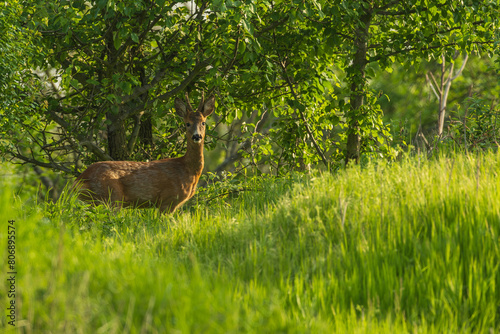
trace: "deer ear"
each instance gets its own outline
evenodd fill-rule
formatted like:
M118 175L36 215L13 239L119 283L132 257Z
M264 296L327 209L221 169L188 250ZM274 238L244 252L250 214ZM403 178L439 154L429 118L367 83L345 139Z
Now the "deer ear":
M204 104L202 113L204 117L208 117L214 111L215 105L215 96L212 95Z
M175 105L176 113L182 118L186 117L187 111L186 105L181 99L177 98L175 100Z

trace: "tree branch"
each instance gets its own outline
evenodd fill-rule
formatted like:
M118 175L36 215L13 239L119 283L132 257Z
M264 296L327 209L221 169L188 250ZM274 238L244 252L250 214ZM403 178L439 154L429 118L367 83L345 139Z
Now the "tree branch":
M430 74L430 75L435 86L435 87L439 93L440 94L442 93L441 89L436 80L432 72L429 71L428 74Z
M426 77L427 81L429 84L429 85L434 93L437 99L439 99L439 96L436 90L437 87L437 83L435 88L433 84L429 78L429 74L433 77L432 78L434 81L435 83L435 80L431 72L428 72L427 74L426 72Z
M134 89L134 90L130 95L122 97L121 103L124 104L138 97L147 92L158 84L165 76L167 72L170 68L169 66L165 66L159 71L157 73L150 83L141 86ZM173 59L177 54L176 50L167 56L169 57L164 61L167 63Z
M100 148L97 145L90 141L86 140L80 141L79 139L79 144L85 147L86 147L93 153L102 161L110 161L114 160L112 157L107 154Z
M178 86L171 90L159 96L155 99L151 100L146 103L141 103L137 106L126 106L123 102L121 107L125 111L119 115L114 122L109 128L110 131L113 131L120 124L130 117L133 116L142 111L151 108L157 100L167 100L171 98L185 89L191 82L195 80L199 73L206 67L210 64L211 59L207 59L198 63L191 72Z
M210 65L212 59L208 59L198 63L193 69L189 75L175 88L157 97L157 100L167 100L171 98L183 90L194 80L195 80L198 75L201 71L203 69ZM154 99L146 104L145 109L151 107L154 103Z
M134 147L138 137L141 124L141 118L143 114L143 112L140 113L136 115L136 116L134 128L129 139L127 147L129 154L133 151Z
M451 79L451 81L454 81L463 71L468 60L468 53L465 53L465 57L462 64L460 68L456 73Z
M99 159L104 160L114 160L110 156L103 151L96 145L89 140L89 139L84 136L80 134L76 134L75 137L81 145L86 147L94 153ZM53 111L47 108L47 112L57 124L58 124L66 131L71 132L70 125L69 123L59 116Z
M65 167L61 164L53 163L48 163L37 160L33 158L29 158L19 153L17 153L10 151L9 153L14 157L24 162L24 163L28 163L39 166L62 171L75 175L78 175L78 173L73 171L69 168Z
M328 163L326 158L324 154L321 150L314 137L307 121L303 112L298 108L297 109L298 111L301 119L305 126L307 132L311 139L312 143L325 166L328 168ZM281 61L280 64L282 68L285 80L290 88L292 94L297 102L299 102L299 98L294 89L290 78L287 73L287 71L285 66Z
M238 148L235 152L224 160L214 171L214 173L219 174L226 169L227 166L239 160L243 157L244 151L251 147L253 140L253 136L246 139ZM256 124L255 128L254 133L265 133L266 131L262 132L263 125L264 125L269 115L268 110L263 112L260 120Z

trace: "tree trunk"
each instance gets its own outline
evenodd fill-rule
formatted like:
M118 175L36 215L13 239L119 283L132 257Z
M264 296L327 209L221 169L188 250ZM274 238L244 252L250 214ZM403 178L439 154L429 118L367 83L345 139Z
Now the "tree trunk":
M151 147L153 144L153 136L151 114L150 112L146 112L142 117L140 123L139 135L139 139L141 143L144 147Z
M438 99L439 104L438 121L438 136L440 137L443 135L446 111L448 97L452 82L462 73L464 69L468 59L468 55L469 54L465 53L465 57L459 70L454 74L454 62L451 63L450 68L447 74L445 56L446 55L442 54L441 73L441 79L439 84L432 73L433 72L429 72L432 82L428 82L431 88ZM461 52L456 51L453 57L455 61ZM427 76L428 80L430 81L428 74ZM435 88L433 85L434 82Z
M109 154L113 160L118 161L128 160L127 139L125 125L122 123L118 123L113 119L115 118L108 113L107 118L112 123L107 126L108 147Z
M446 112L446 105L449 88L446 91L446 97L445 94L445 87L448 86L447 83L453 72L453 62L451 65L450 76L447 81L445 78L446 72L446 66L445 57L443 53L442 57L441 72L441 83L439 93L440 91L439 100L439 107L438 130L438 136L441 137L444 129L445 116Z
M139 136L139 140L142 145L145 149L147 147L151 148L153 144L153 139L152 120L150 111L145 111L140 120ZM146 72L144 67L141 67L136 70L139 74L142 86L147 85L147 81ZM148 100L148 93L146 92L139 97L141 102L145 106ZM141 56L144 57L144 56L141 52Z
M365 74L365 70L367 63L366 57L367 53L367 46L369 35L368 31L372 15L371 8L365 8L365 13L360 16L360 23L355 32L355 41L354 39L355 52L352 64L348 69L348 82L350 82L350 110L348 114L348 132L345 160L346 166L350 161L354 160L356 164L359 163L361 138L359 131L359 124L358 120L360 116L360 109L364 102L364 90L366 85Z

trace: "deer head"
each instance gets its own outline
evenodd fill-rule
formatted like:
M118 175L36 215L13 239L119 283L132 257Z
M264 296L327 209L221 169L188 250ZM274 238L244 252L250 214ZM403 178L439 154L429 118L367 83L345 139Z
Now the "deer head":
M212 95L206 102L203 97L196 111L194 111L189 101L188 95L186 93L186 100L187 104L182 100L178 98L175 99L175 105L176 113L183 118L186 128L186 137L189 143L193 143L199 145L203 144L205 133L205 122L207 117L213 112L215 105L215 97Z

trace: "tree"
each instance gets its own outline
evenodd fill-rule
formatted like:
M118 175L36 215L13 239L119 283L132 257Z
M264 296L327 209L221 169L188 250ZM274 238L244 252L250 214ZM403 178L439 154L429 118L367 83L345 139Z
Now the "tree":
M391 131L396 141L410 143L414 145L426 145L427 138L431 138L437 134L439 117L439 91L437 97L430 85L432 72L439 86L441 76L443 72L443 65L439 58L423 62L417 67L405 68L400 65L395 65L391 73L376 69L374 78L369 85L374 91L387 93L388 98L380 101L381 106L384 111L384 122L391 123ZM446 111L446 121L450 120L449 116L463 118L468 104L467 100L471 93L475 96L478 95L494 107L497 103L500 92L500 86L494 62L495 58L491 58L486 55L469 56L465 67L460 76L456 78L448 92ZM462 54L454 60L454 63L445 63L445 79L449 76L451 64L454 64L454 69L460 69L463 63L464 55ZM445 121L443 134L446 134L447 125ZM431 136L425 138L421 136Z
M216 92L225 107L219 121L228 124L237 116L258 111L254 118L259 121L268 110L281 120L283 125L291 125L298 121L286 134L295 137L291 143L277 132L275 137L285 145L283 152L287 160L287 147L307 147L309 141L314 143L316 153L326 164L325 147L314 138L323 135L310 122L311 111L305 110L312 104L321 104L323 72L327 59L317 46L319 31L304 21L303 10L311 14L316 7L310 2L295 4L284 3L219 1L212 3L199 1L194 8L187 8L179 1L75 1L68 3L41 1L25 1L19 25L37 32L41 38L35 40L40 51L30 56L24 71L40 67L40 80L46 82L43 91L36 94L35 102L30 108L8 116L12 122L21 114L26 121L17 123L25 133L20 136L14 130L3 129L13 139L3 148L6 155L21 161L70 173L77 174L80 165L100 160L155 159L163 154L174 155L181 151L182 139L179 135L177 118L171 116L171 99L187 90L195 100L202 91ZM313 58L307 51L318 53Z
M454 73L454 62L460 53L457 51L453 57L453 61L448 69L446 66L446 61L444 55L442 56L440 72L441 72L439 84L436 80L432 72L428 72L427 78L429 85L439 101L438 136L442 136L444 127L447 104L448 97L450 90L452 82L460 76L464 69L468 59L468 54L466 54L459 69Z
M447 61L451 61L456 51L471 53L485 51L491 53L498 38L498 3L491 1L467 1L463 3L438 0L386 1L373 1L366 0L355 2L328 1L323 3L324 19L320 22L325 25L325 32L329 47L335 47L342 51L346 75L346 84L350 97L349 107L346 113L348 126L345 159L346 163L352 160L358 163L360 155L361 139L375 128L380 128L381 119L365 104L365 100L373 95L368 89L369 65L376 64L382 68L390 71L392 63L396 62L409 66L416 66L423 59L442 57Z
M28 70L27 59L33 55L37 51L31 42L32 35L30 31L21 27L19 20L22 11L22 7L18 1L13 0L8 3L4 2L0 2L0 105L0 155L6 147L12 145L7 140L10 132L19 131L19 124L26 120L23 113L30 109L34 100L32 97L34 91L38 90L39 86L35 76ZM16 113L17 109L22 112Z
M204 89L215 89L217 82L227 75L232 60L225 57L235 44L226 42L231 38L239 39L240 29L235 21L214 13L207 13L207 3L202 3L198 9L190 11L179 2L151 1L75 1L68 3L56 3L45 1L25 1L21 25L36 31L42 36L37 42L42 52L32 55L25 71L38 67L44 69L42 79L46 81L46 87L29 110L23 110L9 116L14 124L21 115L26 121L20 122L24 131L23 136L16 136L13 129L2 129L14 138L4 150L21 161L77 174L76 166L82 161L86 163L98 160L124 160L136 155L154 159L163 150L178 152L180 144L176 141L169 147L152 147L153 123L169 113L169 99L185 90L198 92ZM169 130L175 134L178 125L172 117L156 130ZM212 19L205 19L208 14Z
M326 163L325 152L328 146L315 139L324 135L315 124L318 119L311 120L313 105L324 107L322 101L326 62L330 61L318 44L319 31L305 21L304 10L310 15L316 10L314 3L304 2L296 4L284 3L219 1L212 3L200 2L192 9L177 1L95 1L58 3L43 1L25 1L19 25L37 32L40 38L34 41L40 52L30 56L24 71L39 68L40 80L45 82L43 91L36 94L31 108L11 114L9 120L23 128L23 136L11 129L3 128L12 139L3 149L6 156L14 157L18 161L76 174L80 165L100 160L155 159L164 154L177 155L183 144L177 119L171 116L170 100L188 90L195 100L202 91L216 92L224 108L219 121L228 124L245 113L257 120L266 120L264 115L273 113L276 120L291 131L273 133L277 142L283 144L282 159L297 162L299 154L289 153L291 147L307 151L311 142L316 152L308 156L316 162L316 155ZM19 114L26 120L17 123Z
M36 93L30 106L7 116L8 122L1 123L2 131L12 138L0 144L4 155L19 161L77 174L81 166L99 160L156 159L164 155L174 156L183 150L178 120L172 115L171 100L187 91L195 101L201 92L217 94L220 106L216 124L236 129L235 119L239 119L241 129L238 146L228 149L225 161L230 162L245 158L256 164L260 159L273 168L303 168L312 162L327 165L341 158L357 162L362 152L390 153L388 128L383 124L378 98L368 87L374 64L389 71L393 62L414 66L423 58L444 56L448 63L456 50L471 53L479 50L492 51L498 17L493 12L499 8L493 2L470 1L467 6L435 0L385 1L250 1L198 1L190 9L179 1L126 0L117 2L110 0L51 2L44 0L25 0L18 27L36 32L40 37L33 41L39 52L29 56L25 71L38 68L43 72L44 89ZM334 73L339 68L344 71L343 94L349 97L348 103L333 94L339 78ZM207 146L212 148L216 140L225 140L232 135L221 134L218 139L213 126L207 130L212 139Z

